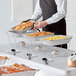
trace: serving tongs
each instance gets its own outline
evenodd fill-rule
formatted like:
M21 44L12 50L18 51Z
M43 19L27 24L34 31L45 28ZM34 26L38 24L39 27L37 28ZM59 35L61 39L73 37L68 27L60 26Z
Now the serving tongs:
M23 21L19 24L25 23L29 21L33 22L33 26L23 30L17 31L13 29L17 26L12 27L10 31L9 29L9 32L20 34L25 33L30 33L35 31L37 31L32 29L35 27L34 25L36 21L33 19L29 19L25 21ZM37 30L40 32L40 30L38 28Z
M28 30L33 31L33 29L36 25L35 24L36 21L33 19L29 19L27 20L22 22L22 23L30 21L33 22L33 26ZM41 30L37 29L38 32L41 32L39 31Z

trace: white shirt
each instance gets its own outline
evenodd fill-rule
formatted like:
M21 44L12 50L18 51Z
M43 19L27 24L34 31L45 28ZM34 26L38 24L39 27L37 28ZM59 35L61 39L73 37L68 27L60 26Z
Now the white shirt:
M59 12L56 13L51 17L46 20L47 23L50 24L58 22L60 20L66 16L67 10L67 0L55 0L57 7L57 11ZM36 6L34 13L31 18L36 20L36 21L42 16L42 12L39 2L39 0L38 0Z

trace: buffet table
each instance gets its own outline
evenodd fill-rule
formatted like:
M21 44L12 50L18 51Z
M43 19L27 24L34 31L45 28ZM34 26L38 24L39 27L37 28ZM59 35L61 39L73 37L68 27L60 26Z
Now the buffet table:
M67 63L67 58L70 54L74 52L73 50L65 49L60 48L51 46L51 47L43 45L42 47L44 48L40 51L38 50L37 52L34 47L36 46L29 44L25 45L27 46L23 48L21 47L15 48L18 52L14 57L13 54L10 50L13 49L9 46L11 45L6 44L8 45L1 45L0 48L0 55L7 56L10 58L5 64L6 65L8 65L16 63L23 63L27 65L30 65L35 66L39 68L40 68L40 71L37 75L36 73L36 76L76 76L76 68L68 67L66 61ZM54 56L51 54L52 50L56 50L60 51L61 55L55 56ZM26 54L29 53L29 52L33 54L33 56L31 60L28 60L28 58ZM42 58L44 58L44 57L48 59L49 60L48 65L45 64L43 60L42 62ZM64 52L68 53L68 56L64 56Z

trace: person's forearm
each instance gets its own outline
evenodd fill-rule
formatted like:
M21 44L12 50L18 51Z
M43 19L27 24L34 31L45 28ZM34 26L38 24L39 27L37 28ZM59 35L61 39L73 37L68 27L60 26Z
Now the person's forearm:
M41 12L34 12L34 13L31 18L32 19L34 19L36 21L43 15L39 13Z
M36 6L34 13L31 18L32 19L36 20L36 21L42 16L42 12L40 7L39 0L38 0Z
M60 13L62 14L58 13L54 14L52 17L46 20L47 24L52 24L57 22L66 16L66 13L64 12Z
M62 18L66 17L67 9L67 0L56 0L57 7L57 11L59 11L53 15L53 16L46 20L47 23L50 24L55 23L62 19ZM58 2L57 3L57 1L58 1Z

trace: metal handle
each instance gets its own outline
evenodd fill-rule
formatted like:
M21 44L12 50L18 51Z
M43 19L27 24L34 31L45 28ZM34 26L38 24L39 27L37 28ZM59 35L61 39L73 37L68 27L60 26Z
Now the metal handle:
M42 58L42 60L46 63L44 64L48 64L47 59L48 58Z
M40 30L38 28L37 30L40 32Z
M31 31L34 27L34 24L31 28ZM37 29L38 32L41 32L39 31L41 30Z
M11 49L11 51L12 51L15 56L16 54L16 50L15 49Z
M27 52L27 55L29 58L30 61L31 59L32 54L28 53Z

